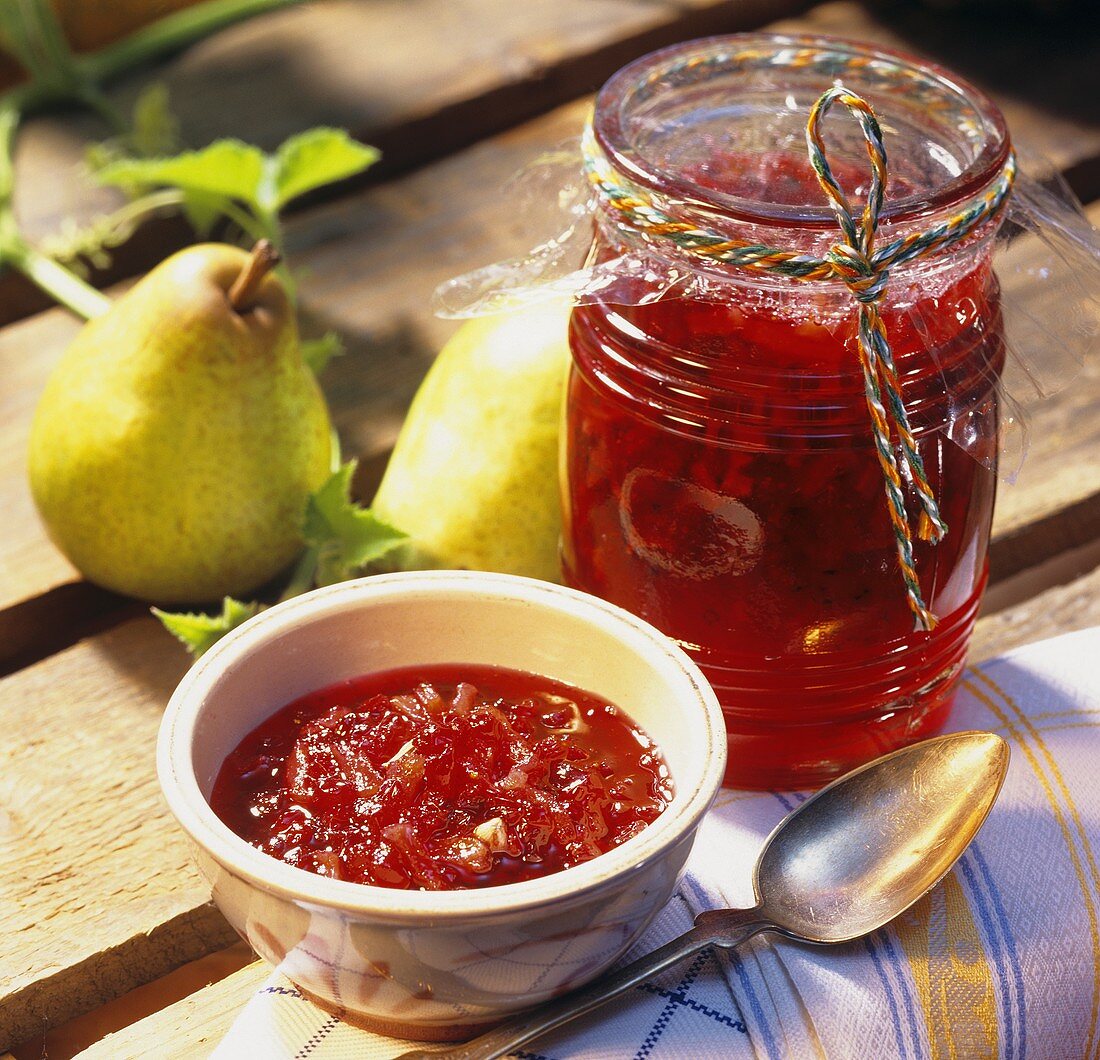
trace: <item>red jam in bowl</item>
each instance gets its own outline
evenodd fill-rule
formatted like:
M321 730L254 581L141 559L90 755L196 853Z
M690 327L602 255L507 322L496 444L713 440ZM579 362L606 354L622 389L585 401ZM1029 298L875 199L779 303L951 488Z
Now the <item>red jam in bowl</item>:
M485 665L448 664L391 670L343 682L296 699L247 735L224 761L209 800L215 812L235 833L271 856L320 875L390 888L436 890L492 886L537 878L585 862L625 842L658 817L673 797L668 769L654 742L617 707L594 695L543 677Z

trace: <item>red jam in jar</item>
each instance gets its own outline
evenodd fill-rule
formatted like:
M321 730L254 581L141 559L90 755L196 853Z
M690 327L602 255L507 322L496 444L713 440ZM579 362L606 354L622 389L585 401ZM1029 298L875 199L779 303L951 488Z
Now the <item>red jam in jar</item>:
M947 718L983 589L996 480L997 387L1004 351L997 283L990 262L995 223L960 243L893 270L882 310L922 460L950 532L936 547L914 538L916 567L925 599L940 622L930 633L917 629L901 577L855 347L856 305L841 282L799 282L711 263L651 244L640 253L605 206L597 215L594 261L612 262L625 252L646 254L653 268L632 270L573 310L570 335L574 364L568 388L564 449L563 562L567 582L634 611L677 640L702 667L723 705L729 740L728 784L755 788L813 786L875 756L938 731ZM841 42L747 36L697 42L656 53L619 72L600 93L594 123L596 139L614 168L722 234L821 256L843 240L805 155L805 121L813 101L837 76L874 105L889 134L891 178L879 241L933 225L998 176L1009 151L1003 121L987 100L936 70ZM856 123L839 111L825 130L833 170L856 204L867 191L866 153ZM906 482L907 511L919 512L917 494Z
M592 694L533 674L475 665L434 665L375 673L309 694L289 704L250 733L225 760L212 791L211 807L234 832L271 856L320 875L392 888L434 890L482 887L528 880L580 864L623 843L656 819L672 799L672 783L663 757L648 736L615 706Z

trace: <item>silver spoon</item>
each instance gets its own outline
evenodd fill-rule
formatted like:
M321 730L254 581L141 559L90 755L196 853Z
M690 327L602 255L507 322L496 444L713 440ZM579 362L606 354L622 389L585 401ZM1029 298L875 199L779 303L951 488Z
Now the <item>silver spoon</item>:
M736 947L759 932L771 931L798 941L826 944L847 942L873 932L904 912L943 878L974 837L995 802L1008 768L1009 750L1004 740L992 733L966 732L934 738L902 749L851 772L819 791L783 820L768 839L754 869L755 908L712 910L697 915L693 929L617 972L509 1020L469 1042L445 1050L429 1049L406 1052L396 1060L488 1060L498 1057L591 1010L707 946Z

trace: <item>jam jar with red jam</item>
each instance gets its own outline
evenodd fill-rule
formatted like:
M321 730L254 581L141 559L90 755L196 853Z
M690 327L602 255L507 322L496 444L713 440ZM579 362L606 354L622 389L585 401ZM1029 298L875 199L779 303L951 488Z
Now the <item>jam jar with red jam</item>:
M575 306L569 331L574 364L568 385L563 449L564 569L567 582L636 612L680 643L703 669L723 704L729 740L728 785L757 788L814 786L866 760L939 731L948 716L984 586L996 480L997 388L1005 351L997 282L990 263L997 221L985 222L964 240L892 269L881 308L916 443L949 533L937 546L913 537L916 573L936 627L924 631L909 608L873 441L856 342L857 303L843 282L805 282L701 260L653 239L643 247L598 203L592 262L644 261ZM838 78L873 105L885 131L890 171L877 244L937 225L993 185L1008 164L1010 148L1002 117L982 94L935 67L840 41L751 35L688 43L647 56L614 75L598 96L592 131L612 167L691 220L727 236L822 257L843 238L806 155L805 120L816 98ZM838 108L823 129L831 169L853 203L862 205L871 178L860 125ZM920 501L908 478L902 483L913 526Z

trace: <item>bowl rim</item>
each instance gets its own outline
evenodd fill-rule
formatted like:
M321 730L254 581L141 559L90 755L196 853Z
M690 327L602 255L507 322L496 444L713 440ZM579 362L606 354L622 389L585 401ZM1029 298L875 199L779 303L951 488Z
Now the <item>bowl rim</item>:
M695 831L720 788L726 760L726 730L717 697L694 662L676 644L645 621L615 605L575 589L521 576L468 571L420 571L375 575L320 588L262 611L223 638L191 666L172 695L159 728L156 771L167 806L192 841L225 870L265 891L302 903L382 920L468 920L582 899L616 880L634 876ZM291 866L251 846L217 817L199 787L190 754L198 710L223 673L261 645L325 615L398 595L438 596L491 596L570 613L611 633L637 654L644 650L647 663L664 671L668 681L681 681L689 694L678 700L696 714L705 751L686 776L675 776L674 799L659 817L626 843L585 863L532 880L468 890L412 891L331 879Z

